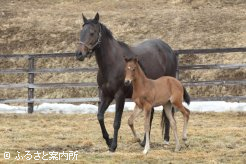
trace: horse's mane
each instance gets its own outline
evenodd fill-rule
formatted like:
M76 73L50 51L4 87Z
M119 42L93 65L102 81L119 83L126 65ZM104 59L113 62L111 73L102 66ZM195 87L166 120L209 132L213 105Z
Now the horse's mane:
M104 24L100 23L101 28L101 32L106 36L112 39L114 38L111 31L107 28Z
M107 28L104 24L100 23L101 27L102 33L106 35L104 36L106 36L112 39L114 38L111 31ZM120 45L128 48L130 47L125 43L122 41L117 41Z

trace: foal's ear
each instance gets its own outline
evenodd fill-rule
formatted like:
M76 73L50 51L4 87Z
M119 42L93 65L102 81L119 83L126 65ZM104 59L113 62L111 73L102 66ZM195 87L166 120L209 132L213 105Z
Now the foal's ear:
M82 16L84 24L88 22L87 18L83 15L83 14L82 12Z
M132 59L135 63L139 63L137 62L139 61L137 57L135 57Z
M126 63L127 62L131 60L131 59L126 56L123 56Z
M99 22L99 15L97 11L97 15L96 13L94 20L97 22Z

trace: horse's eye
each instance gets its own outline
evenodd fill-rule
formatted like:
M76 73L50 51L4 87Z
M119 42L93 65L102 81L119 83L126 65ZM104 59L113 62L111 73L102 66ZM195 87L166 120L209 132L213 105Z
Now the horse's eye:
M95 34L92 32L89 34L92 36Z

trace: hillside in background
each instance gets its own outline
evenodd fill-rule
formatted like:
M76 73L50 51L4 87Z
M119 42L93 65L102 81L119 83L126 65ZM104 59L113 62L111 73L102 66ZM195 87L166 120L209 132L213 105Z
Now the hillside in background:
M114 0L73 0L69 1L61 0L38 0L34 1L20 0L12 1L4 0L0 0L0 54L33 53L37 53L74 52L79 38L79 33L82 23L81 15L82 11L88 18L93 18L97 11L100 15L100 21L110 29L116 39L126 42L127 44L134 45L147 39L160 38L166 42L174 49L239 47L246 46L246 0L240 0L141 0L122 1ZM222 71L218 70L210 71L187 71L180 75L183 81L195 80L232 79L246 79L246 73L245 69L231 70ZM218 55L214 54L199 56L182 56L181 64L227 64L246 63L246 56L239 53L235 53L228 55ZM93 96L98 92L94 89L88 88L86 89L71 88L59 90L52 89L36 90L36 97L51 98ZM37 75L36 82L70 82L95 81L95 73L71 74L48 73ZM87 67L96 66L95 59L91 58L83 62L76 61L73 57L66 59L39 59L37 62L38 68L59 68ZM215 87L210 87L190 88L189 91L192 96L197 95L215 96L220 94L227 95L244 95L246 91L246 86L227 87L217 86ZM22 68L27 66L27 62L23 59L15 60L0 60L0 69ZM26 82L27 78L21 74L17 75L4 75L0 74L0 83L13 83ZM26 90L21 90L17 92L13 90L1 90L0 94L0 98L5 98L26 97Z

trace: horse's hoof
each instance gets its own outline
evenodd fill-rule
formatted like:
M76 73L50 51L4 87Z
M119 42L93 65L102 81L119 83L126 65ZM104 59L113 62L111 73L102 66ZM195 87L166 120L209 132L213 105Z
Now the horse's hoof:
M116 149L113 149L109 148L109 152L112 153L114 153Z
M111 152L115 152L115 151L117 147L117 146L110 145L112 146L109 148L110 153Z
M106 142L109 148L110 148L113 140L112 137L110 140L109 138Z
M169 145L169 141L164 140L164 145Z

